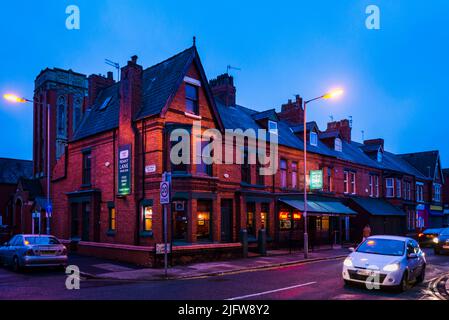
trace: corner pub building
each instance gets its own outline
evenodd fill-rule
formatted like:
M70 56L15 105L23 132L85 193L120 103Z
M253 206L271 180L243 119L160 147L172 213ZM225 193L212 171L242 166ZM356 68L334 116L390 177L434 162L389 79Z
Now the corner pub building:
M82 254L93 255L151 266L159 264L155 246L163 242L163 208L159 202L159 190L164 172L172 172L172 201L169 212L169 240L173 245L171 257L173 264L241 256L240 231L246 228L250 242L256 243L259 229L266 229L270 246L302 245L304 222L303 215L302 133L308 130L308 170L322 170L324 186L319 190L310 190L309 225L312 246L358 240L364 223L374 224L373 233L403 234L416 228L416 213L415 184L423 185L423 199L432 197L432 179L426 176L401 157L385 151L382 138L358 143L351 140L351 122L347 120L333 122L322 132L314 121L303 127L303 105L301 97L282 106L281 112L270 110L260 112L238 105L232 76L224 74L208 82L197 50L194 46L164 61L146 69L139 65L136 55L121 70L121 80L117 83L110 72L106 78L100 75L83 76L70 70L46 69L36 79L35 100L41 102L34 105L34 179L44 184L46 177L46 110L43 105L51 105L51 195L54 216L50 219L52 234L68 242L76 240L78 244L72 247ZM227 129L268 129L278 134L279 142L278 170L274 176L259 175L260 164L172 164L169 157L174 142L170 142L170 133L179 127L192 133L192 123L201 120L202 130L215 129L223 132ZM191 153L202 151L206 144L200 141ZM244 158L248 159L248 148L244 147Z

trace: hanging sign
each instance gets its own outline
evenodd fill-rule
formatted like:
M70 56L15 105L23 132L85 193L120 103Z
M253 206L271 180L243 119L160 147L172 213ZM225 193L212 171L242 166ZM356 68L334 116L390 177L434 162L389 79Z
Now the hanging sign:
M131 145L127 145L119 147L118 175L118 194L122 196L131 194Z
M310 171L310 189L313 190L319 190L323 188L323 171L321 170L313 170L315 171Z

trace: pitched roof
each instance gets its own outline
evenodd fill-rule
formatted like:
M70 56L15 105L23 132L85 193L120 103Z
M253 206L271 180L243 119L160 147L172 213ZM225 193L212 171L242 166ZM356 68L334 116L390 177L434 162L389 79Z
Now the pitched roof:
M308 132L314 129L317 131L319 131L317 123L315 121L311 121L306 124L306 128L307 132ZM304 125L302 124L300 125L293 126L291 127L294 133L302 133L304 130Z
M418 170L423 175L427 177L434 178L436 167L438 163L439 155L439 151L429 151L427 152L422 152L402 154L398 155L399 157L403 159L409 163Z
M266 119L274 121L279 121L279 119L275 111L275 109L271 109L269 110L268 110L252 114L252 118L257 121Z
M136 120L160 113L166 105L170 98L175 92L192 61L197 55L195 47L191 47L143 71L142 80L142 89L143 93L142 100L142 105L135 118ZM120 86L120 82L117 83L102 90L98 96L93 106L90 106L90 111L86 112L72 140L74 141L117 128L119 124L119 116L120 100L119 96ZM103 109L101 108L105 101L111 97L113 97L107 107Z
M24 191L26 191L29 193L30 199L35 199L44 195L42 185L39 179L32 179L20 178L20 183Z
M0 184L17 184L21 177L31 177L33 173L33 161L14 159L0 158Z

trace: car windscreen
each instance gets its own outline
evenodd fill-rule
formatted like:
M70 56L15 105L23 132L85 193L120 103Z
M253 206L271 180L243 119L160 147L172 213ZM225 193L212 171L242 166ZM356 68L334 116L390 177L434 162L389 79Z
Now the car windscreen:
M441 229L428 229L424 231L423 230L423 234L439 234L441 231Z
M405 246L405 242L400 240L384 239L368 239L358 247L356 251L361 253L365 253L381 255L397 256L401 256L404 254Z
M447 229L443 229L441 233L441 235L448 236L449 236L449 228L445 228Z
M53 237L34 237L30 236L32 237L25 237L25 242L30 245L51 245L60 244L59 240Z

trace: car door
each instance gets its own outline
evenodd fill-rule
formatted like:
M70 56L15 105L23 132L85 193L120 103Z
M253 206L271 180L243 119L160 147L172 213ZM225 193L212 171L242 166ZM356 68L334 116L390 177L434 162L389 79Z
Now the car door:
M18 238L18 236L14 236L9 242L9 245L4 248L3 255L3 260L5 264L10 265L11 265L14 252L15 244Z
M407 243L407 261L409 272L409 278L410 280L414 279L418 276L420 271L419 268L419 257L416 251L417 248L414 246L413 241L409 240ZM410 255L415 253L416 257L414 258L408 258L409 254Z

